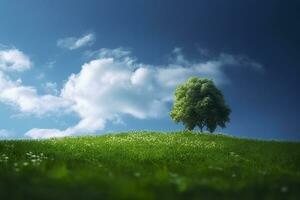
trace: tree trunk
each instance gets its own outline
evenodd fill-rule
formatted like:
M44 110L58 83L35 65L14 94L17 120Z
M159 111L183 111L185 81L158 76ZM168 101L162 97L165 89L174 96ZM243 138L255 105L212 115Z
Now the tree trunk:
M203 132L203 126L201 126L199 127L201 132Z

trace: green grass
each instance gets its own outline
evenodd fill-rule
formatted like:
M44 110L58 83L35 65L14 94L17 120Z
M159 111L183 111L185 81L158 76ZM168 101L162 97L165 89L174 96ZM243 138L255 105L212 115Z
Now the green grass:
M300 199L300 143L248 140L213 134L204 134L189 132L176 132L167 134L154 132L132 132L112 135L67 138L32 141L27 140L15 141L0 141L0 199L154 199Z

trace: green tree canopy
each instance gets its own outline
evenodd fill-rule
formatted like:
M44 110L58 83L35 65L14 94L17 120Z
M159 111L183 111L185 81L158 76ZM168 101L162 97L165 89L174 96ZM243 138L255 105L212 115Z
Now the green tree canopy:
M213 81L205 78L190 77L184 84L177 86L175 93L175 101L172 110L170 114L171 118L177 123L182 122L187 130L192 130L198 126L202 132L205 126L209 132L214 132L217 127L226 128L226 123L230 121L229 116L231 111L229 107L225 104L224 98L220 90L214 85Z

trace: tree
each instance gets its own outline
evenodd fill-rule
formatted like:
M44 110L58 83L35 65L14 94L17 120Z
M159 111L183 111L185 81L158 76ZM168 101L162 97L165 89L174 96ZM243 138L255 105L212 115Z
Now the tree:
M214 85L213 81L205 78L190 77L185 83L178 86L175 91L175 101L172 110L170 114L171 118L177 123L182 122L187 130L193 130L197 125L202 132L205 126L209 132L214 132L217 127L226 128L226 123L230 121L229 116L231 112L230 108L226 104L223 96L220 90Z

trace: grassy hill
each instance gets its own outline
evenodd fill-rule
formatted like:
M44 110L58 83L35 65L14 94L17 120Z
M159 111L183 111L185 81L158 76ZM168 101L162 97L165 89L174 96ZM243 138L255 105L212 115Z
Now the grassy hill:
M241 139L220 135L204 134L189 132L175 132L170 134L151 132L131 132L112 135L54 139L35 141L0 141L0 199L138 199L260 199L300 199L300 143L262 141Z

